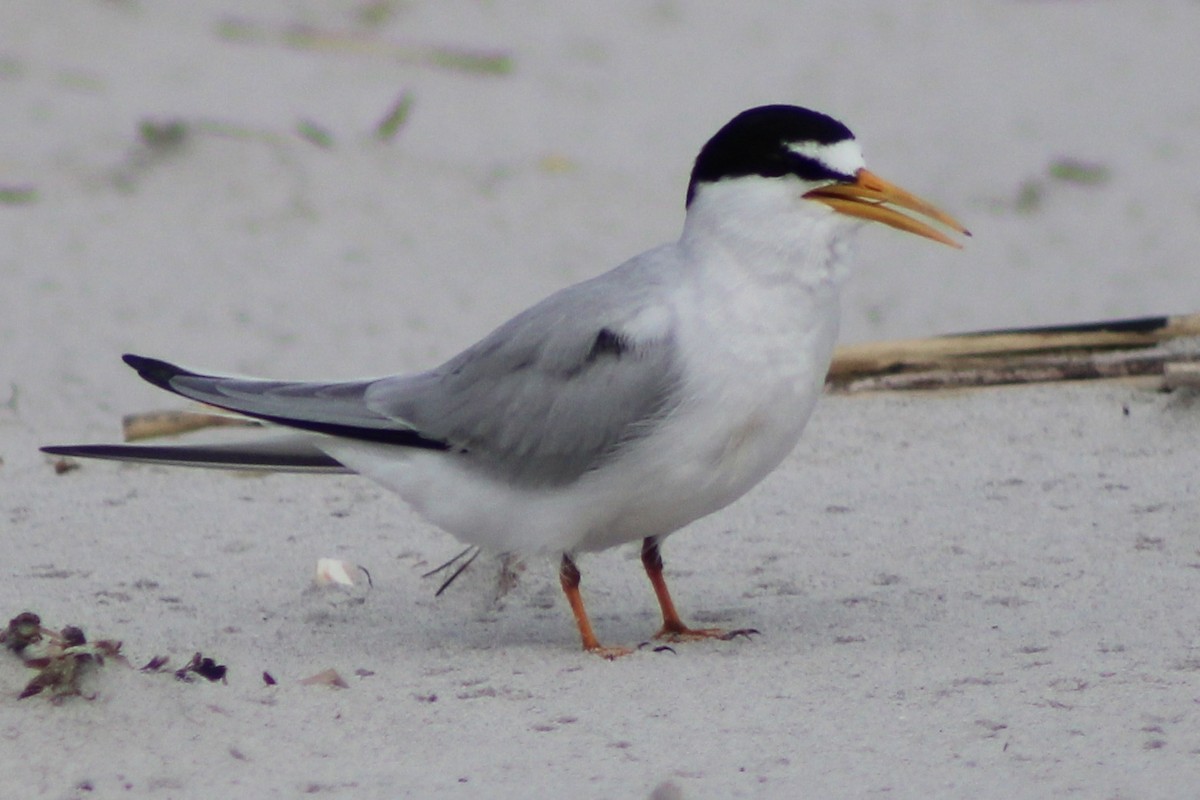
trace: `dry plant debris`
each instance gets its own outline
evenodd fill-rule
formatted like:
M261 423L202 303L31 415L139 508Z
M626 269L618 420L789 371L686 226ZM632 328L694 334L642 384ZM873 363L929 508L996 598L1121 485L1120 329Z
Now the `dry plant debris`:
M19 695L19 700L43 693L55 703L68 696L85 696L81 689L81 680L91 669L104 665L109 658L127 667L131 666L121 652L122 643L116 640L104 639L89 642L81 627L69 626L57 631L44 627L37 613L25 611L12 618L0 634L0 644L19 657L28 668L39 670ZM185 666L173 672L175 679L191 683L197 675L210 681L226 683L227 667L197 652ZM139 669L143 673L161 673L170 658L160 655L153 658Z
M81 468L79 462L69 458L64 457L54 461L53 466L54 470L57 475L61 475L75 470Z
M163 410L129 414L122 418L123 437L126 443L151 438L176 435L214 427L260 427L258 421L226 414L204 413L185 411Z
M194 680L193 675L198 675L212 682L220 681L226 683L227 666L216 663L212 658L204 657L201 652L196 652L188 664L174 672L175 679L189 683Z
M121 642L112 640L99 640L89 643L82 629L70 625L57 632L43 627L37 614L26 611L11 619L0 638L5 647L22 658L26 666L39 671L18 696L21 700L44 692L53 702L69 696L82 695L80 683L82 677L91 665L102 666L109 657L125 663L120 653Z
M412 94L408 92L403 92L390 107L376 127L376 137L380 140L386 142L393 140L407 119L414 103Z
M140 668L140 671L145 672L157 672L161 670L169 660L169 656L154 656L147 664Z
M1182 374L1180 365L1200 362L1200 314L1103 321L1099 322L949 335L922 339L855 344L837 347L827 378L828 388L845 392L908 389L936 389L1150 375Z

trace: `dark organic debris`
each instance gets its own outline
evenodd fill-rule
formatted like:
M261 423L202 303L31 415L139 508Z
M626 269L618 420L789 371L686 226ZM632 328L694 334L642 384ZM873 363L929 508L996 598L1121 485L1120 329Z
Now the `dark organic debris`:
M80 686L82 675L112 659L127 667L132 667L121 652L122 642L109 639L89 641L82 628L70 625L58 631L44 627L38 614L26 611L12 618L0 634L0 645L20 657L25 666L39 671L18 696L22 699L43 693L56 702L67 696L82 695ZM191 683L197 675L213 682L226 682L227 667L197 651L185 666L171 672L177 680ZM162 673L170 658L164 655L156 655L138 669L145 674ZM275 679L263 672L264 681L272 685Z
M188 123L175 117L161 120L147 119L141 120L138 127L139 139L149 150L164 151L180 147L184 144L189 134Z
M438 567L423 574L421 578L427 578L453 567L456 563L465 558L465 561L446 578L435 593L435 597L439 596L474 562L481 552L479 548L470 546L460 552L449 560Z
M203 656L200 652L196 652L188 664L174 672L176 680L187 682L193 681L193 674L199 675L212 682L220 681L226 683L227 666L216 663L213 659Z
M42 640L41 619L36 613L26 611L19 614L11 620L5 630L0 633L0 640L9 650L19 654L27 647Z
M169 660L169 656L155 656L140 669L141 672L159 672Z
M89 643L83 630L76 626L68 626L57 632L43 627L37 614L29 611L16 615L0 635L0 639L8 649L21 657L26 666L39 671L18 696L21 700L44 692L54 700L69 696L82 694L79 681L89 665L103 666L107 657L124 661L120 654L121 642L112 640L99 640Z
M136 141L125 158L114 169L111 175L111 181L116 188L124 192L132 192L141 177L153 168L185 152L193 127L185 120L171 118L162 120L146 119L139 122Z
M66 458L60 458L54 461L53 466L54 470L57 475L61 475L75 470L80 468L80 463L72 459Z

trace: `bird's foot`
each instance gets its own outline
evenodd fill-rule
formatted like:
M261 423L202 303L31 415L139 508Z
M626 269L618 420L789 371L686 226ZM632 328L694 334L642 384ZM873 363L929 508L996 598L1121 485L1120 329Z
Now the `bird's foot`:
M624 647L620 647L602 646L598 644L594 646L585 648L586 652L596 655L604 659L612 661L632 653L632 649Z
M728 630L717 628L705 628L695 629L681 624L676 625L666 625L655 635L655 639L676 643L709 639L716 639L727 641L740 637L749 637L760 633L757 629L747 628Z

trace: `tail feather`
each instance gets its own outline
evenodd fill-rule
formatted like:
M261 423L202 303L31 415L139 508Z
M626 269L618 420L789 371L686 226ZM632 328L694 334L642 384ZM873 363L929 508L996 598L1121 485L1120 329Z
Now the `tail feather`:
M382 414L368 406L364 398L373 380L336 383L288 382L206 375L188 370L161 360L127 354L122 359L148 382L173 393L204 403L284 426L319 433L401 446L440 450L450 449L447 443L426 437L400 420Z

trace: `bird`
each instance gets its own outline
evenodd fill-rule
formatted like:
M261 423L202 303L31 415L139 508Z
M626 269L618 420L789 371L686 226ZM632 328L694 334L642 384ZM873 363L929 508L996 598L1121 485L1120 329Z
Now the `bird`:
M797 444L824 384L839 326L839 290L849 272L856 231L871 221L958 248L950 233L971 235L954 217L867 170L861 145L847 126L825 114L790 104L753 107L736 115L704 144L694 162L686 192L684 222L678 240L647 250L609 271L551 294L449 360L429 370L372 379L317 383L204 374L153 358L126 354L123 360L148 382L177 395L267 423L276 436L216 445L74 445L42 447L49 454L237 469L358 473L397 493L422 517L470 546L498 554L558 558L560 582L585 650L610 659L629 654L632 648L601 645L582 598L578 555L640 541L642 563L662 612L657 637L675 642L729 636L731 632L685 625L667 588L660 546L667 536L739 499L775 469Z

